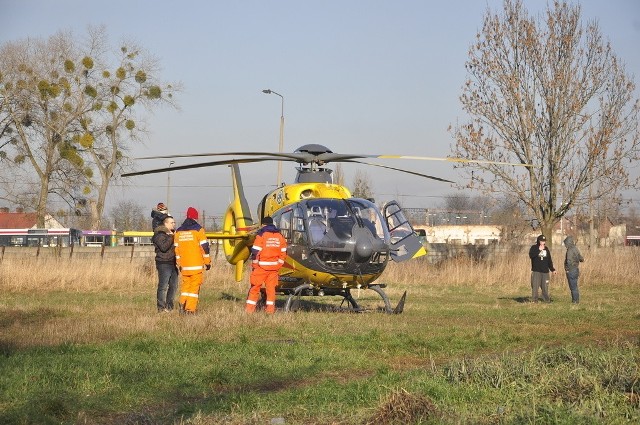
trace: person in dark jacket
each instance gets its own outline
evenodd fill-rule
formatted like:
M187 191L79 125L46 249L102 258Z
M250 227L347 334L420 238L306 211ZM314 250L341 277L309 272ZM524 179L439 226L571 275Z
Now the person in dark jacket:
M531 276L532 298L532 302L538 302L538 292L540 287L542 293L542 297L545 302L550 302L549 291L549 273L558 274L553 264L550 251L546 246L546 237L543 235L538 235L536 244L531 246L529 253L529 256L531 260Z
M153 232L159 225L161 225L165 218L170 215L164 203L161 202L157 204L156 208L151 211L152 225Z
M176 256L174 246L174 235L176 223L172 216L167 215L161 224L156 227L152 240L155 247L155 260L158 273L157 304L158 313L173 310L178 278L178 271L176 265Z
M571 236L567 236L563 243L567 249L565 259L564 266L572 299L572 303L576 304L579 303L579 292L578 288L579 268L579 263L584 261L584 259Z

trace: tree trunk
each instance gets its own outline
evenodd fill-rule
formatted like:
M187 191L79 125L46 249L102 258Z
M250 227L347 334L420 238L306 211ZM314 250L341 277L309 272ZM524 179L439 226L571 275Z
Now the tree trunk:
M47 213L47 206L49 183L49 176L42 176L39 195L38 202L36 210L37 216L37 228L41 229L45 227L45 217Z
M546 245L551 248L553 245L553 232L554 224L556 224L553 221L549 222L541 223L541 234L543 234L546 238Z
M102 221L107 193L109 185L109 180L107 180L101 184L99 188L97 201L91 205L96 207L94 209L92 206L92 221L93 225L96 230L102 229Z

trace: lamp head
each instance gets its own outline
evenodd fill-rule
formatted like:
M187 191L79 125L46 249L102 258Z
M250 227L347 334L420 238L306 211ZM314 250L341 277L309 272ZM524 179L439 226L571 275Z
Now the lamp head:
M270 89L266 89L261 91L266 94L271 94L272 92Z

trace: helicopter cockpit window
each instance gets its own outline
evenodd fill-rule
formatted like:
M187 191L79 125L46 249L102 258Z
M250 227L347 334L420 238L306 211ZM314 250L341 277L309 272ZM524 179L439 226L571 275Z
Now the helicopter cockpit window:
M351 238L353 226L356 222L355 216L351 215L346 206L344 201L340 200L332 204L332 208L329 213L328 225L337 237L342 240L347 240Z
M363 225L369 229L372 233L381 239L388 241L389 239L389 234L385 225L383 225L384 220L377 206L368 200L360 199L351 199L348 201L353 213L362 220Z
M274 217L275 219L274 221L284 238L290 241L291 239L291 225L292 209L284 212L278 217Z
M307 223L310 237L312 242L345 242L352 238L354 225L368 227L372 234L388 242L389 237L382 217L377 207L369 201L361 199L313 199L306 202Z
M320 241L325 235L327 230L326 219L326 214L323 213L323 208L319 205L310 205L307 211L308 217L308 223L309 231L312 242L316 243Z
M306 236L304 224L304 218L305 220L304 212L299 205L293 210L292 235L291 242L294 244L302 244L306 243Z

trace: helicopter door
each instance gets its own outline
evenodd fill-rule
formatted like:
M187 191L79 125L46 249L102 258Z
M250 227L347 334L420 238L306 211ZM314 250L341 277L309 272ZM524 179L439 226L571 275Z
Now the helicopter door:
M398 203L395 201L391 201L384 206L383 213L388 226L391 239L391 249L390 251L391 259L396 262L401 262L424 255L426 255L426 251L420 242L415 232Z

